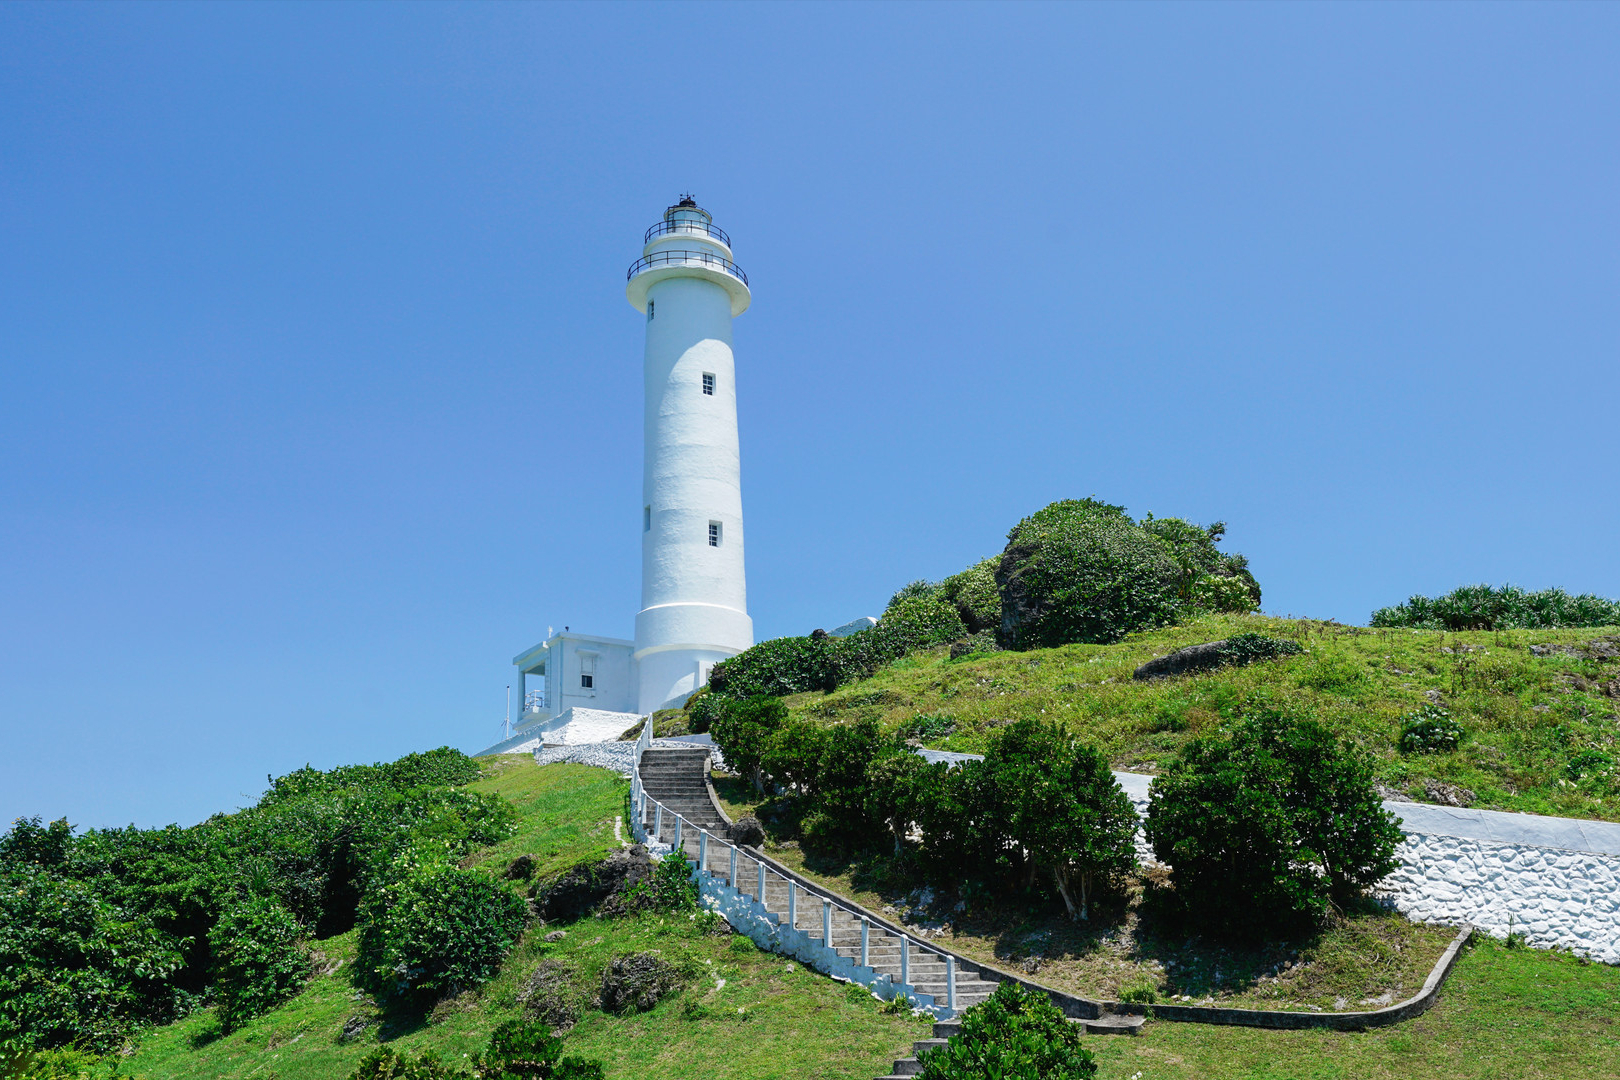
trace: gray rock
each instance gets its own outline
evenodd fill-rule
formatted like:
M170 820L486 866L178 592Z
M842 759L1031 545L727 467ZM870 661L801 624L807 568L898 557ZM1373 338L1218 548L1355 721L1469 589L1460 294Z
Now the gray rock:
M750 847L759 847L765 841L765 835L759 821L754 816L745 816L734 823L727 829L727 838L734 844Z
M1452 783L1431 780L1424 783L1425 800L1442 805L1457 807L1466 807L1474 801L1475 793L1471 790Z
M1170 654L1150 661L1137 668L1133 674L1133 680L1143 680L1170 677L1194 672L1212 670L1226 664L1226 659L1221 650L1226 643L1226 639L1186 647Z
M615 957L603 972L600 999L603 1010L612 1013L650 1010L661 998L680 988L680 979L674 967L648 951Z
M517 996L526 1016L546 1024L554 1035L560 1036L573 1027L579 1020L578 994L573 990L570 970L564 964L545 959L527 980Z
M504 877L509 880L529 880L533 876L536 860L534 856L526 853L519 856L512 861L505 872Z
M579 863L555 877L538 884L532 893L536 912L545 921L569 921L578 918L626 892L651 877L653 870L647 849L639 844L631 848L614 852L598 862Z

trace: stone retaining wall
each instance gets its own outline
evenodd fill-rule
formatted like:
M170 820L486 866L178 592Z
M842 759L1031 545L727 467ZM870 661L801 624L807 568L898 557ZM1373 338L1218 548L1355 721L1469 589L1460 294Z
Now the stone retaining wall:
M1499 939L1511 932L1523 933L1529 944L1542 947L1564 947L1602 962L1620 964L1620 858L1598 853L1483 841L1442 835L1410 833L1396 854L1402 866L1381 884L1380 892L1413 921L1453 925L1463 920Z

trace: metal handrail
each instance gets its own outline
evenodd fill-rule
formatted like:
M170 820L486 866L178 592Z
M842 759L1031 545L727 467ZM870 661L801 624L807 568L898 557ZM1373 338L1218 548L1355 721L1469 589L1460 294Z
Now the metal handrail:
M685 250L666 250L653 253L638 260L627 271L627 281L639 273L659 264L700 265L716 267L737 278L746 286L749 282L746 274L733 262L710 252Z
M686 232L703 233L713 237L730 247L731 239L725 231L711 224L691 219L679 219L659 222L648 229L644 238L644 243L650 243L655 237L672 233L682 233Z
M637 742L632 801L636 814L635 825L648 830L646 819L649 809L654 813L654 842L661 843L663 817L666 812L673 817L676 839L683 839L683 825L689 824L684 817L647 794L639 775L641 756L653 741L652 719L649 715ZM903 929L879 926L882 931L901 939L903 960L909 945L944 958L947 969L947 1007L954 1008L956 972L955 955L907 933ZM756 858L762 873L774 873L789 884L790 911L796 886L863 922L869 920L867 913L852 907L826 888L812 889L808 883L801 883ZM732 866L735 867L740 848L729 840L692 823L699 831L699 873L711 874L707 864L707 842L711 838L731 849ZM897 987L916 993L915 985L903 980L910 972L905 970ZM673 844L671 854L678 850L684 862L687 857L683 841L678 848ZM863 958L866 951L868 928L862 927ZM738 888L736 872L734 868L729 879L732 888ZM833 949L829 934L824 940L824 948Z

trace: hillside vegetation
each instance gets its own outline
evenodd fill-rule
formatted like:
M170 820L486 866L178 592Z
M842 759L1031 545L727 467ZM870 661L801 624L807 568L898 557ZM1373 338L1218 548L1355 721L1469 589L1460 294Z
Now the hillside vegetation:
M1075 644L1045 649L975 653L952 659L944 646L913 653L830 693L796 693L784 699L792 713L835 725L868 717L931 748L981 753L991 732L1025 716L1056 719L1102 750L1117 769L1152 772L1197 733L1217 730L1257 701L1316 719L1349 737L1376 759L1378 780L1394 795L1425 802L1448 796L1473 806L1620 821L1620 724L1620 628L1454 632L1404 629L1370 629L1249 614L1200 616L1184 624L1136 633L1115 644ZM1204 673L1149 681L1132 680L1137 666L1183 647L1248 632L1295 641L1304 649L1297 655ZM1401 753L1402 720L1438 704L1464 732L1455 749L1432 753Z
M850 995L840 986L696 918L647 913L612 919L591 916L559 926L530 926L490 982L409 1010L383 1003L357 985L358 935L352 930L313 942L317 974L297 996L227 1034L214 1007L139 1034L120 1072L152 1080L207 1080L254 1077L281 1080L342 1080L378 1045L414 1055L427 1050L455 1063L483 1049L496 1025L522 1016L537 974L562 972L562 993L580 1003L579 1021L565 1036L566 1051L603 1062L608 1078L676 1080L699 1076L748 1080L818 1077L869 1080L924 1031L912 1017L884 1014L868 993ZM524 755L482 760L486 777L467 786L470 791L499 798L514 810L512 835L467 857L461 865L498 881L516 856L531 855L537 880L620 847L614 832L628 792L627 783L605 770L573 765L538 766ZM645 1012L617 1016L590 1005L589 998L613 956L653 950L686 974L688 986Z

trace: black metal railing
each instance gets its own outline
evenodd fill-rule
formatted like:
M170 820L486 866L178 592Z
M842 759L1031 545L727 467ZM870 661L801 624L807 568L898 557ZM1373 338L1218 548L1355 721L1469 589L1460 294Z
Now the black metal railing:
M721 229L709 223L690 219L678 219L659 222L647 230L643 243L650 243L655 237L675 233L699 233L713 237L730 247L731 243L729 235Z
M636 261L627 271L627 280L646 270L659 265L701 265L719 269L737 278L746 286L749 282L746 274L733 262L710 252L686 250L665 250L653 253Z

